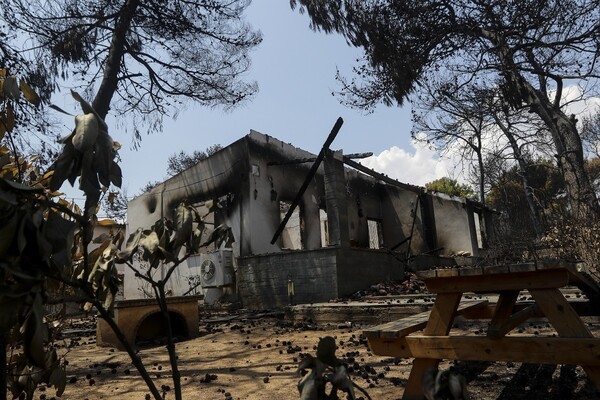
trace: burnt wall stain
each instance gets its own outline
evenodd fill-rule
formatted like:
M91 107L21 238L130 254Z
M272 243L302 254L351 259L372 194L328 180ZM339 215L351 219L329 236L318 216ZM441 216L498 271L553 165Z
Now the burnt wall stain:
M153 195L149 196L146 202L146 205L149 213L152 214L156 211L157 204L157 200L156 196L151 196Z

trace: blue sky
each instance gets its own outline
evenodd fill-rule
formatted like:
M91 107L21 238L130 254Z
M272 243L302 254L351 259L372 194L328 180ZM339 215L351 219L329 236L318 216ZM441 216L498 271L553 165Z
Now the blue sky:
M246 12L246 21L263 33L263 43L251 54L252 66L246 79L258 81L259 91L251 101L231 111L202 108L191 103L174 119L166 117L163 132L145 135L138 150L131 150L131 139L107 118L111 135L123 145L120 155L124 178L123 186L129 197L137 194L148 181L163 180L166 176L167 159L172 154L183 150L189 153L196 149L203 150L213 144L229 145L253 129L312 152L317 153L337 118L341 116L345 122L339 134L331 147L349 153L370 151L384 158L370 160L370 165L387 174L409 183L421 184L445 175L444 166L437 161L434 153L423 149L415 149L411 144L410 104L401 108L380 106L371 114L345 107L331 94L340 88L335 78L336 68L351 74L351 70L361 53L359 49L349 47L341 36L314 32L309 27L309 17L290 9L288 1L254 0ZM59 99L67 109L69 103L74 103L68 94Z
M168 156L183 150L190 153L196 150L203 150L214 144L225 146L244 136L253 129L314 153L318 152L337 118L341 116L345 122L333 145L333 149L343 149L345 153L374 152L374 156L360 162L378 171L404 182L421 185L444 176L449 176L463 182L467 179L455 154L449 153L454 159L440 159L437 153L425 147L415 145L411 140L410 103L401 108L380 106L371 114L342 106L332 92L339 90L339 83L335 80L336 68L351 76L353 66L362 55L361 50L349 47L341 36L314 32L309 27L309 17L290 9L288 1L254 0L245 13L246 21L263 34L263 42L252 54L252 67L245 78L259 82L259 91L251 101L231 111L203 108L190 103L186 109L181 109L177 118L166 117L163 132L144 136L138 150L131 150L131 137L119 128L112 117L107 119L111 135L124 145L120 152L123 175L123 188L130 198L138 194L147 182L165 180ZM66 89L54 98L55 103L66 110L79 113L79 108ZM82 196L80 192L65 185L62 189L70 199L81 200ZM72 129L73 123L70 117L64 124L65 133ZM585 108L600 108L600 100L594 99L595 103ZM570 111L578 114L585 110L579 109Z
M139 151L129 151L130 139L125 137L119 138L123 145L121 155L126 187L129 195L135 194L148 180L164 179L168 156L181 150L190 152L196 149L202 150L213 144L228 145L253 129L312 152L318 151L337 118L341 116L345 122L332 147L349 153L370 151L379 153L393 146L408 147L411 127L409 107L379 107L372 115L345 107L330 93L339 87L335 79L336 67L349 72L360 54L360 50L349 47L341 36L314 32L308 28L309 18L291 9L286 1L255 0L246 11L246 19L254 28L262 31L264 41L252 54L252 66L247 78L259 82L259 91L251 101L229 112L219 109L207 109L191 104L174 120L167 120L162 133L144 136Z

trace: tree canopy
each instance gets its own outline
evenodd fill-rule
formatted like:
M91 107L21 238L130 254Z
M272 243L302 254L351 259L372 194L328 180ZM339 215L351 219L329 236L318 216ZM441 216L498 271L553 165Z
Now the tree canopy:
M168 158L167 173L169 176L173 176L182 172L191 167L222 149L222 145L216 144L208 147L204 150L194 150L190 155L183 150L178 153L174 153Z
M427 183L426 182L425 186L427 190L435 192L444 193L452 196L456 196L470 198L476 198L475 190L468 185L459 183L457 180L447 177L443 177Z
M564 113L563 86L572 79L594 83L600 75L597 59L600 55L599 31L600 0L539 1L535 0L453 1L412 0L406 1L380 0L357 1L351 0L324 1L316 0L291 0L291 5L309 14L313 29L341 33L350 44L364 49L364 59L355 68L355 75L350 79L339 77L342 83L342 99L351 106L368 109L379 103L402 105L423 84L435 79L442 81L452 91L464 90L466 85L500 89L505 104L515 109L528 109L542 120L551 136L558 164L564 177L568 198L576 215L600 215L595 194L583 167L583 150L575 120Z
M0 52L8 57L5 62L23 69L30 82L46 100L64 79L79 87L78 91L83 91L100 117L105 118L111 108L116 116L136 117L138 123L145 122L155 129L159 129L162 116L176 114L186 98L207 106L233 106L245 100L257 90L256 83L242 81L241 76L250 66L249 52L261 42L261 34L243 21L242 14L250 0L179 1L97 0L85 2L74 0L47 1L43 0L0 0L0 33L13 39L10 46L4 40ZM135 138L140 139L140 131L138 127L134 131Z

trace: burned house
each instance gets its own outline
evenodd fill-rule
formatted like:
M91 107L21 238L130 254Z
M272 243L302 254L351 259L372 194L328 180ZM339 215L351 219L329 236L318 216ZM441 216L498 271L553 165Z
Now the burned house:
M476 256L483 245L486 215L480 204L464 199L429 193L422 188L398 182L367 168L338 152L328 152L299 198L298 194L315 159L315 155L252 130L248 135L131 201L128 208L128 231L133 232L139 227L148 227L163 216L171 216L175 207L182 201L202 207L206 201L217 200L219 206L209 223L229 225L235 239L231 249L219 249L190 259L187 265L181 265L171 279L169 291L175 295L203 292L206 297L235 299L248 308L261 309L287 305L293 291L293 301L300 303L320 302L351 294L372 284L403 277L406 265L411 256L428 253L453 254L465 251ZM125 277L125 297L129 299L144 297L140 281L128 270Z

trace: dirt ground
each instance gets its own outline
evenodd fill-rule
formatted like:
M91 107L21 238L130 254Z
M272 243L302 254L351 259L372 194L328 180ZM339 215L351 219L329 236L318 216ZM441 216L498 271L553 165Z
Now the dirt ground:
M298 399L297 383L300 378L297 370L298 361L307 353L314 354L319 338L330 335L337 339L338 350L337 355L348 363L352 378L357 385L367 390L372 399L400 399L411 367L412 359L395 359L373 355L368 349L367 342L361 334L362 327L348 324L319 326L306 323L292 324L275 317L242 317L225 322L223 316L232 317L228 314L205 316L200 325L200 338L176 343L185 399L222 400L232 399L247 400L271 399L276 400ZM96 346L93 331L93 319L72 320L61 343L69 364L67 368L68 384L62 399L117 399L144 400L149 392L139 374L131 364L126 353ZM472 399L557 399L600 399L581 367L508 363L457 363L443 362L441 368L454 367L466 377ZM165 393L165 399L173 399L171 373L165 348L158 346L140 350L140 355L152 376ZM522 329L532 334L547 334L548 325L528 325ZM36 398L50 399L55 391L49 387L45 392L37 392ZM478 327L463 325L459 328L470 332Z

